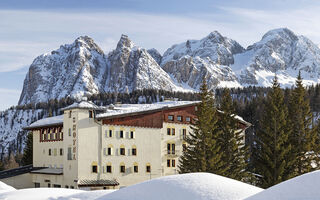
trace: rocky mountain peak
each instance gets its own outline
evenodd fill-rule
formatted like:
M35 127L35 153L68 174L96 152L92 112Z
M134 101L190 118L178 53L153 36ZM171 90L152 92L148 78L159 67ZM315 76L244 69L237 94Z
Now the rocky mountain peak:
M263 35L262 40L262 41L276 39L280 39L280 38L289 40L293 41L298 40L298 36L293 33L292 31L287 28L277 28L279 29L274 29L269 31L265 34Z
M116 48L118 50L125 48L129 48L130 49L134 47L134 43L131 41L127 35L122 34Z

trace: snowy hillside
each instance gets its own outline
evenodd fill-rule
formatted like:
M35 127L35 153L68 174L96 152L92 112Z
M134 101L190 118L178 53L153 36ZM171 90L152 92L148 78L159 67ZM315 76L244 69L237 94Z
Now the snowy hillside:
M102 191L94 191L88 192L77 190L49 188L51 189L43 188L18 190L13 192L4 193L0 194L0 199L12 200L15 199L35 200L40 199L44 200L48 199L69 200L85 200L89 199L104 200L126 200L130 199L135 200L185 200L240 200L262 191L262 189L234 180L220 176L208 173L191 173L193 174L188 174L168 176L155 179L121 189L117 191L110 191L106 190Z
M7 152L9 148L14 151L22 151L26 135L27 132L22 130L22 128L27 126L38 119L42 118L41 114L42 110L38 109L39 110L23 110L9 109L9 110L2 112L0 112L0 153L2 156L2 153Z
M0 194L5 192L16 191L16 189L0 181Z
M247 200L280 200L278 199L285 200L313 200L320 199L320 192L319 188L320 182L320 170L305 174L289 180L276 185L265 190L253 196L246 199Z

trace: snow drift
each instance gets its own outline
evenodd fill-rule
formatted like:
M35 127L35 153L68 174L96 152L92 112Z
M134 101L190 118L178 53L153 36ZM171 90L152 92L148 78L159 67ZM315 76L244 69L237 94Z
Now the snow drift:
M316 170L318 171L311 172L286 181L269 188L257 194L246 199L247 200L280 200L278 199L285 200L313 200L320 199L320 192L319 188L320 182L320 170Z
M168 176L159 178L148 181L128 187L119 190L99 198L99 200L105 199L108 200L128 200L126 199L137 200L147 199L150 200L190 200L230 200L243 199L262 191L262 189L238 181L213 174L207 173L191 173L187 174Z
M15 191L16 189L0 181L0 193L8 192L11 191Z

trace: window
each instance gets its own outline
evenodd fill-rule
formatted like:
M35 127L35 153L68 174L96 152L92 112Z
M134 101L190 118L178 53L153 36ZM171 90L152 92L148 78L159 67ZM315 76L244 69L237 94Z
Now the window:
M186 122L190 122L191 120L191 118L190 117L186 117Z
M71 128L69 128L68 131L68 135L71 136Z
M125 173L125 165L123 163L120 167L120 173Z
M168 159L167 162L167 167L170 167L170 159Z
M135 156L137 155L137 152L136 148L132 148L132 155Z
M70 186L71 189L74 189L74 186Z
M123 147L121 148L120 149L120 155L125 155L125 148Z
M48 188L52 187L51 186L50 182L49 184L48 182Z
M38 182L34 183L35 184L35 188L40 188L40 183L36 183Z
M174 153L175 155L175 144L171 144L172 146L171 150L173 155Z
M122 130L120 130L120 138L124 138L124 131Z
M108 147L107 151L107 155L112 155L112 147Z
M175 128L172 128L172 132L171 130L172 135L175 135Z
M60 148L60 156L64 155L63 154L63 150L64 149Z
M89 113L89 118L93 118L93 111L90 110Z
M97 165L92 165L92 173L97 173L98 171Z
M171 144L168 143L167 146L167 154L171 154Z
M167 135L171 135L171 129L169 128L167 128Z
M69 111L69 118L71 118L72 111Z
M147 173L151 173L151 168L150 164L147 164L146 167L146 171Z
M183 151L184 153L187 149L187 145L186 144L182 144Z
M182 129L182 137L185 141L186 137L186 129Z
M67 161L68 160L72 160L72 151L71 147L68 147Z
M175 160L173 158L172 163L172 167L175 167Z
M134 131L130 131L130 137L131 139L135 138L134 135Z
M65 185L65 188L69 188L69 186L67 185Z
M109 130L109 137L112 137L112 130Z
M50 157L51 155L51 149L49 149L48 154Z
M170 121L174 121L174 116L172 115L168 115L168 120Z
M184 121L183 120L182 116L177 116L177 120L180 122Z
M112 173L112 166L111 165L107 165L106 168L106 172L108 173Z
M138 173L138 165L134 165L134 173Z

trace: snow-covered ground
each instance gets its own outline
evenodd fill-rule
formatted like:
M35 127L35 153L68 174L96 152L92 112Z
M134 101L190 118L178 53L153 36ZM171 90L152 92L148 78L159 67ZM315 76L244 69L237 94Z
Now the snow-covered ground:
M6 192L15 191L16 189L8 185L7 185L4 183L0 181L0 194Z
M220 176L208 173L191 173L193 174L188 174L168 176L155 179L131 186L115 191L110 190L88 191L58 188L35 188L12 191L12 188L6 192L0 193L0 199L13 200L19 199L28 200L51 200L55 199L60 200L126 200L189 200L240 200L262 191L262 189L234 180ZM2 188L7 188L5 184L3 184Z
M320 170L318 170L313 172L305 174L289 180L276 185L265 190L257 194L246 199L247 200L315 200L320 199L320 188L319 190L320 182Z

